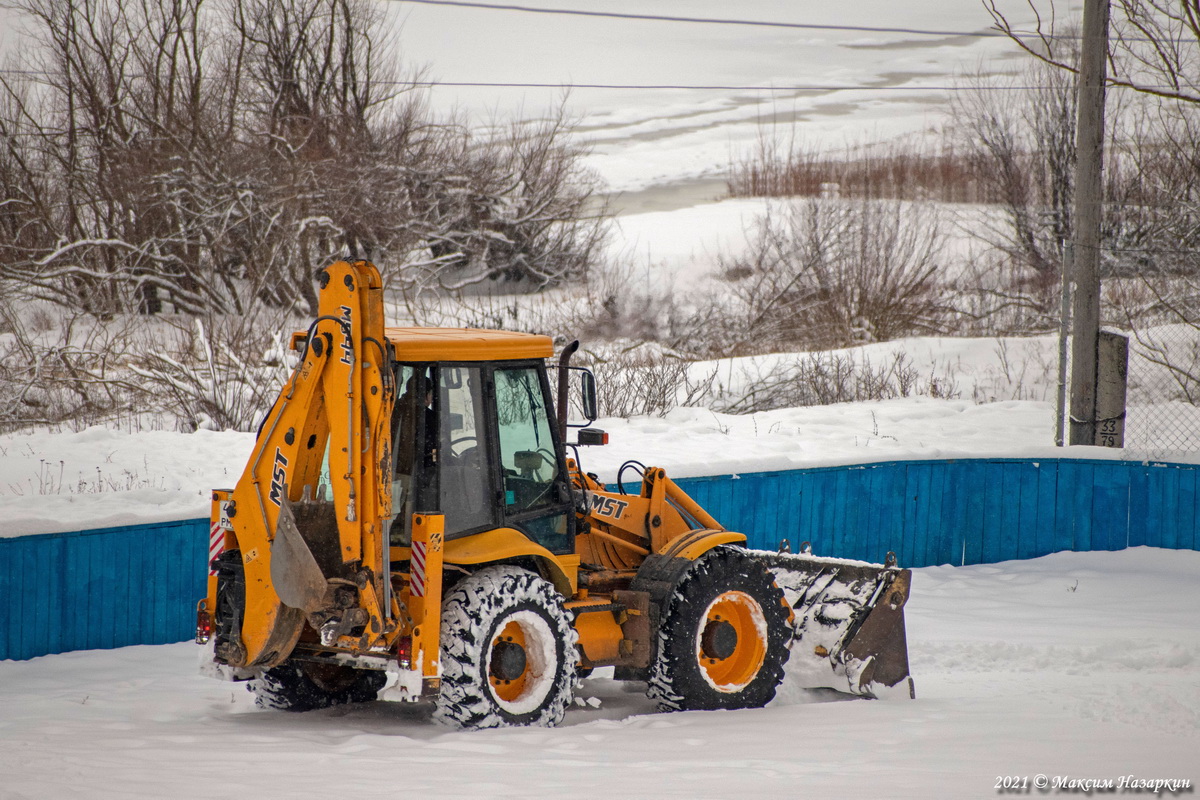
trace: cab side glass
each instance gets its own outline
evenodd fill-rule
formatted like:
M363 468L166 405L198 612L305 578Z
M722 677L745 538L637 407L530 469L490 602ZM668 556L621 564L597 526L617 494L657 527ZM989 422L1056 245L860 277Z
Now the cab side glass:
M445 532L447 536L490 524L495 520L490 481L492 473L485 434L485 403L482 390L483 378L479 367L439 367L437 414L439 428L437 451L439 478L438 508L445 514Z
M418 465L423 455L417 445L418 439L427 435L420 427L423 418L429 414L426 408L429 395L424 383L427 379L427 368L398 363L395 367L396 382L400 395L395 402L391 424L393 469L391 493L394 519L391 529L391 544L407 546L410 542L410 527L415 487L414 480Z
M512 514L557 502L558 498L551 489L558 476L558 464L551 432L551 425L537 371L531 368L496 370L495 383L500 453L504 478L504 504L508 513Z

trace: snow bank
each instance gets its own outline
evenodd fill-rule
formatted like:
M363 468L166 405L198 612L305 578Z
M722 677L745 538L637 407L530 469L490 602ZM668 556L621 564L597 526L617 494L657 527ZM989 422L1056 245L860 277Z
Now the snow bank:
M253 434L202 431L189 434L158 431L128 434L95 426L78 433L12 435L0 437L0 537L145 523L209 516L211 489L233 486L244 467L253 444Z
M787 409L738 416L696 408L677 408L664 418L603 419L595 423L611 434L608 447L581 448L582 465L608 482L615 481L620 465L630 459L665 468L674 478L820 467L896 460L962 458L1077 458L1118 459L1132 456L1124 451L1091 447L1056 448L1052 445L1053 405L1042 401L1008 401L976 405L966 400L904 399ZM240 475L253 445L253 433L199 431L191 434L162 432L124 433L93 427L78 434L35 434L0 436L0 536L14 536L208 516L211 489L232 486Z

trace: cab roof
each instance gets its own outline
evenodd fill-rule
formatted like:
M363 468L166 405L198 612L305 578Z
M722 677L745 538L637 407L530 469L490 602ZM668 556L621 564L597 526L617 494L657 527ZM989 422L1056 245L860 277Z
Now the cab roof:
M553 340L549 336L496 330L455 328L387 327L383 333L395 349L396 361L428 362L435 361L493 361L553 357Z

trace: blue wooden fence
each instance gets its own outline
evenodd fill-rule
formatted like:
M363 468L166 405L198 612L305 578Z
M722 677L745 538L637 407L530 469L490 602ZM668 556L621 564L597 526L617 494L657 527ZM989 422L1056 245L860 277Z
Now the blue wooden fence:
M903 566L987 563L1038 556L1061 550L1114 550L1139 545L1200 550L1200 466L1115 461L972 459L949 461L906 461L802 470L680 479L680 485L727 527L747 533L753 547L772 549L785 537L795 546L810 540L815 553L878 562L893 550ZM182 641L193 636L195 603L205 592L208 519L0 539L0 658L27 658L63 651Z
M201 519L95 530L0 539L0 598L5 612L0 617L0 658L26 659L45 654L85 649L112 648L135 644L158 644L182 641L194 635L196 602L205 594L209 520Z
M1200 466L1141 462L1072 460L965 459L948 461L904 461L792 471L681 479L679 485L727 527L747 534L753 547L773 550L784 537L795 547L809 540L816 554L879 562L892 550L903 566L962 565L1031 558L1062 550L1115 550L1139 545L1200 550Z

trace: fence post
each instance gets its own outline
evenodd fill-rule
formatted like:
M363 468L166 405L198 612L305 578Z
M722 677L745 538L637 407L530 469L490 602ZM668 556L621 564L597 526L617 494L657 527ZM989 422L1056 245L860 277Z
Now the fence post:
M1055 443L1059 447L1064 446L1065 442L1068 348L1068 343L1071 320L1071 291L1073 271L1074 249L1072 242L1066 241L1062 243L1062 257L1061 261L1062 283L1060 305L1059 351Z

